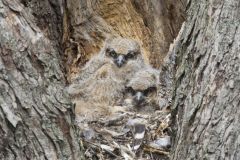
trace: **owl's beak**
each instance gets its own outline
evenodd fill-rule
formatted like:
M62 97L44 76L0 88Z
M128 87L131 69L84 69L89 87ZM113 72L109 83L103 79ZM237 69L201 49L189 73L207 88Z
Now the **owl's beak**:
M119 55L114 61L115 63L119 68L123 66L124 63L125 65L126 60L124 56L123 55Z
M145 101L145 97L143 93L141 92L137 92L134 97L135 102L138 104L140 104Z

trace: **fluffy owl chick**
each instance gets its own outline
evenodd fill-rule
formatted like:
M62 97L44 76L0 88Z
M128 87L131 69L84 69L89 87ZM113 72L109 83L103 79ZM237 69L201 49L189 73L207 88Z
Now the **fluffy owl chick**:
M114 69L115 67L116 75L125 81L127 81L132 78L133 74L137 71L145 66L140 46L138 42L134 40L118 37L116 38L108 39L106 42L104 49L102 53L107 61L111 64Z
M69 86L67 90L69 94L73 97L73 103L75 103L75 112L77 116L83 120L85 119L90 120L94 120L102 116L105 116L111 114L112 110L112 106L116 105L122 100L123 96L124 85L122 81L115 75L115 72L111 66L111 64L105 64L96 71L88 80L83 83L74 83Z
M147 66L141 70L136 73L126 86L125 103L130 103L133 107L139 111L150 111L150 112L154 111L158 109L157 96L158 87L159 75L159 71L149 66Z
M125 38L117 37L113 38L110 38L106 40L104 46L101 50L100 53L91 59L80 72L79 76L74 80L77 81L82 82L90 77L102 66L106 64L110 64L112 68L114 68L116 75L123 80L126 81L130 79L134 73L145 65L144 62L140 46L138 42L134 40Z

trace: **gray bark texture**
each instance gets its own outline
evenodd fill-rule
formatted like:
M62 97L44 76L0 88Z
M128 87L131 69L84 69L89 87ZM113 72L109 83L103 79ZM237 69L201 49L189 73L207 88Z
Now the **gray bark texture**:
M72 106L67 97L63 93L63 89L65 85L65 81L59 49L59 39L60 35L59 28L61 25L57 17L61 14L59 6L55 1L32 1L27 2L16 0L0 0L0 159L5 160L18 159L16 160L35 159L78 159L81 157L80 142L77 135L77 129L74 128Z
M154 59L162 60L169 44L177 33L180 26L180 22L183 21L183 14L166 13L175 20L163 21L164 12L170 8L174 10L174 6L163 1L144 2L140 3L136 1L102 1L70 0L66 1L58 0L0 0L0 115L0 159L82 159L79 135L74 123L74 110L63 90L67 82L70 78L69 74L76 73L82 64L92 57L91 56L99 51L105 38L109 35L119 35L134 38L142 43L148 60L153 47L152 43L157 44L156 40L164 42L162 46L154 51L156 54ZM162 21L157 22L157 16L162 16ZM180 12L182 5L178 5L176 10ZM155 38L150 40L150 34L154 34ZM176 20L179 21L177 26L173 25ZM151 18L154 24L149 23ZM161 27L164 25L171 29ZM155 15L156 11L162 11ZM149 17L143 14L148 13Z
M174 143L171 159L176 160L199 159L231 159L236 160L240 159L240 27L240 0L212 0L208 1L198 0L184 0L176 2L172 0L147 1L125 0L114 1L110 0L105 1L97 0L93 1L81 0L0 0L0 159L18 159L22 160L29 159L83 159L82 148L78 130L74 123L74 110L68 96L64 94L63 90L71 76L78 73L81 66L96 53L99 51L105 38L109 35L119 35L136 39L142 43L146 58L152 65L161 70L160 83L162 90L159 95L161 106L172 107L172 123ZM167 57L163 60L170 44L176 36L184 19L183 8L186 8L186 20L174 44L170 48Z
M172 160L178 160L203 159L210 160L225 160L227 159L236 160L240 159L240 64L240 0L213 0L209 1L189 0L187 6L187 19L182 32L177 43L175 50L176 60L176 71L172 107L174 120L173 121L174 130L176 131L175 140L175 146L173 147Z

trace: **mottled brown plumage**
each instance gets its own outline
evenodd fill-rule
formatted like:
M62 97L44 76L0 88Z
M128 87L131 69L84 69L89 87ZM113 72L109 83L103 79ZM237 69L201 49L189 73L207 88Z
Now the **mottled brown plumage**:
M116 38L111 38L107 39L104 45L99 54L93 57L81 70L79 74L73 81L78 81L78 83L81 83L85 81L95 73L102 66L106 64L110 64L113 69L118 77L125 81L127 81L131 78L133 74L144 66L144 62L140 46L137 41L130 39L118 37L114 37Z
M90 120L94 120L102 116L105 116L111 114L112 110L112 106L118 105L119 101L123 98L124 82L116 76L114 71L110 64L105 64L95 72L92 76L88 78L88 80L82 83L75 83L71 84L68 88L68 92L72 97L72 101L76 104L75 109L77 117L81 117L81 118Z
M112 107L118 105L122 101L123 97L123 92L126 84L132 77L135 72L144 66L144 62L142 56L139 44L136 41L119 37L117 38L108 39L100 53L89 61L81 71L81 72L72 83L67 87L67 91L72 98L72 100L76 105L75 109L77 117L81 118L83 121L85 118L92 120L99 118L99 117L108 115L117 110Z
M140 70L139 70L127 84L126 87L125 99L125 103L127 103L133 107L137 111L148 112L153 112L157 109L159 109L157 99L158 86L159 76L159 71L149 66L147 66Z

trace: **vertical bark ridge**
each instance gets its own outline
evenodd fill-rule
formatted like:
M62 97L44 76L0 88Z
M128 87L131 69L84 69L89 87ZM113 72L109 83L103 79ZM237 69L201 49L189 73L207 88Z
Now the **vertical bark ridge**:
M1 0L0 5L0 81L0 159L77 159L81 156L80 143L75 128L72 127L73 121L73 116L72 107L66 95L63 94L63 89L65 85L65 80L63 70L60 65L62 60L59 57L59 51L56 46L50 39L55 39L53 35L45 34L43 30L36 25L31 9L27 8L18 0Z
M175 126L179 124L175 140L175 149L171 159L237 159L240 157L239 142L239 136L240 132L239 127L239 118L240 113L238 108L240 96L240 72L239 68L240 60L239 53L240 49L239 46L240 30L239 1L235 0L226 1L220 1L214 0L212 1L189 1L189 6L187 12L187 16L186 27L181 37L182 41L180 43L183 47L177 49L178 56L177 59L177 69L175 79L175 94L172 108L173 108L176 120Z

